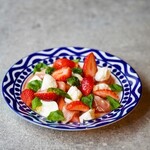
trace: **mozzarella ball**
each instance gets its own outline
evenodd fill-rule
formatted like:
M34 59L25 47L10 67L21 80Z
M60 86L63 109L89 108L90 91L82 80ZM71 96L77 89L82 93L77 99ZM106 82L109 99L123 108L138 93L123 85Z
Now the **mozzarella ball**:
M43 80L42 84L41 91L43 90L47 90L49 88L57 88L57 84L55 79L50 75L49 74L45 74Z
M67 93L70 95L71 99L71 100L67 98L65 98L65 102L68 103L72 102L73 101L80 100L80 99L82 96L82 92L75 86L71 86L68 91Z
M104 81L109 79L111 74L110 70L106 67L102 67L104 68L99 68L95 75L95 80L99 82Z
M87 120L90 120L95 118L95 114L94 116L95 110L93 109L92 109L88 110L88 111L84 113L79 117L80 123L82 123Z

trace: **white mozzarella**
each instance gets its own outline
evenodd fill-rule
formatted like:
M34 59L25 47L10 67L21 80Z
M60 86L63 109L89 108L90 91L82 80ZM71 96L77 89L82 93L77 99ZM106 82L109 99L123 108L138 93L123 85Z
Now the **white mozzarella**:
M93 88L93 91L106 89L111 90L111 89L107 84L103 83L98 83L100 84L96 84Z
M104 81L108 79L109 79L109 78L111 74L110 70L106 67L102 67L104 68L98 68L98 70L95 75L95 80L98 81Z
M67 98L65 98L65 102L68 103L72 102L73 101L80 100L80 99L82 96L82 92L75 86L71 86L68 91L67 93L70 95L71 99L71 100Z
M79 117L80 123L83 123L84 121L94 119L95 117L94 112L96 111L93 109L92 109L88 110L88 111L84 113Z
M50 101L48 102L41 100L42 104L42 105L40 109L39 111L38 109L38 113L43 116L46 117L50 114L50 112L58 110L58 106L56 102L54 101Z
M55 79L50 75L49 74L45 74L43 80L42 84L41 91L43 90L47 90L49 88L57 88L57 84Z

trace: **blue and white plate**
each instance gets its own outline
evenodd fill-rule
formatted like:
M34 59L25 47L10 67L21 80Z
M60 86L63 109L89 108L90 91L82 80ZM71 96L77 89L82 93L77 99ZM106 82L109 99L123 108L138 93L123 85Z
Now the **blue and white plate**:
M44 50L31 54L15 63L8 71L5 76L2 83L2 90L5 101L14 112L23 118L32 123L39 125L43 127L59 130L63 130L72 131L92 129L97 128L111 124L125 117L128 113L132 111L134 107L138 104L141 94L142 88L141 81L139 77L135 71L131 66L121 59L103 51L90 48L72 47L62 47L58 48L53 48ZM20 97L20 92L21 94L23 84L26 79L32 72L34 66L39 62L43 62L47 64L51 64L60 57L65 57L71 59L79 59L82 63L84 59L90 52L93 52L96 57L97 65L102 67L106 66L110 69L112 73L118 80L123 87L124 90L121 97L121 103L122 107L115 110L97 119L91 120L86 122L82 124L72 123L66 124L51 122L48 121L42 116L33 111L23 103Z

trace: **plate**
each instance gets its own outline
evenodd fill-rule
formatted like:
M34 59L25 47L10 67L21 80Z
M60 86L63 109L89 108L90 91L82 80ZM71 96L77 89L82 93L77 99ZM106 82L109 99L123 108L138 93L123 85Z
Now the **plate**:
M132 111L138 103L141 95L142 88L141 81L139 77L135 71L129 64L117 57L111 54L98 50L90 48L76 47L61 47L55 48L48 49L33 53L23 58L17 62L9 69L4 78L2 84L2 90L3 96L6 102L13 111L24 119L30 122L43 127L59 130L74 131L93 129L105 126L113 123L125 117L128 113ZM62 124L64 123L51 122L47 121L46 118L38 114L25 105L22 101L20 97L21 89L22 91L23 84L26 79L32 72L33 68L37 63L42 62L48 65L53 63L56 59L64 57L71 59L80 59L81 62L83 62L85 57L91 52L93 52L96 57L96 61L98 66L103 67L108 67L111 71L111 72L118 80L123 87L124 91L122 93L121 99L121 103L122 107L115 110L99 118L93 120L87 121L82 124L76 123Z

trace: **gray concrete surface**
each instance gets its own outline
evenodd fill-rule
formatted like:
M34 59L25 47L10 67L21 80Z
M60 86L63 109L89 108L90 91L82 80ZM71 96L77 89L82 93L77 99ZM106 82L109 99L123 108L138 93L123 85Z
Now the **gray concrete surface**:
M95 48L111 53L123 59L131 65L138 73L143 83L143 94L139 104L132 113L120 121L109 126L93 130L77 132L69 132L59 131L43 128L30 123L22 119L13 112L7 105L2 96L0 96L0 149L3 150L59 150L74 150L79 149L110 150L122 149L131 150L150 150L150 1L148 0L65 0L0 0L0 80L1 82L6 72L10 67L14 63L21 58L33 52L47 48L65 46L79 46Z

